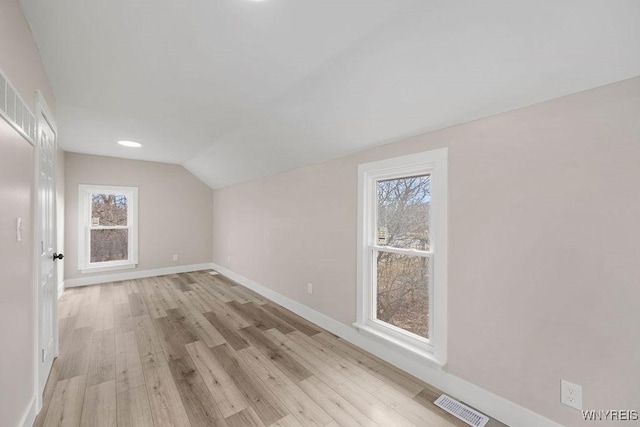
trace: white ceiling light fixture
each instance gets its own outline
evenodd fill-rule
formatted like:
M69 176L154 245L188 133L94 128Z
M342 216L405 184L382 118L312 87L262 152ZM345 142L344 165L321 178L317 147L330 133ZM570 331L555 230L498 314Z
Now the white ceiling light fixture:
M134 141L122 140L121 140L117 142L119 144L126 147L135 148L139 148L143 145L142 144Z

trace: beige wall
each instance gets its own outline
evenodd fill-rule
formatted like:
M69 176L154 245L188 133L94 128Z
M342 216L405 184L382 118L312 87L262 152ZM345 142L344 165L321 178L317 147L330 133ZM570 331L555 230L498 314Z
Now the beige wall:
M2 271L0 283L0 342L4 343L0 358L0 424L10 426L17 425L30 408L31 403L35 397L34 301L32 267L32 254L33 250L31 217L32 209L31 191L33 176L33 147L14 131L4 120L0 118L0 269ZM14 85L29 108L35 111L35 92L40 89L53 112L55 110L55 101L33 38L16 0L0 1L0 68ZM21 243L16 241L16 217L23 217L23 234Z
M65 214L65 280L131 271L124 270L93 274L81 274L78 269L78 184L134 186L139 188L139 263L136 271L212 262L211 240L212 236L212 194L210 189L182 166L134 160L66 153L65 160ZM179 262L172 261L173 254L178 254Z
M357 164L442 147L449 147L449 372L567 426L580 424L580 412L559 404L559 383L561 378L583 385L585 409L640 409L640 351L638 306L640 299L640 191L640 77L571 96L416 137L319 164L214 191L214 262L349 325L356 319L356 184ZM306 282L314 283L314 295L306 294Z
M32 258L31 187L33 176L32 161L33 147L28 143L0 117L0 190L2 205L0 209L0 268L2 272L0 284L0 342L4 343L4 349L0 355L0 414L1 424L11 426L16 425L27 409L30 399L35 395L34 378L34 329ZM23 221L22 241L18 242L16 238L16 220L20 217Z
M0 67L8 77L32 112L35 112L35 94L37 90L41 91L54 116L56 105L54 95L45 72L39 52L35 44L32 34L19 6L18 0L1 0L0 5Z

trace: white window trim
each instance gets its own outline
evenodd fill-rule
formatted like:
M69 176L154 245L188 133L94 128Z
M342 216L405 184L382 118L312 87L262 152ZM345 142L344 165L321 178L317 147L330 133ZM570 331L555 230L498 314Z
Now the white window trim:
M78 267L81 273L93 273L134 268L138 265L138 188L134 187L91 185L79 184L78 211ZM91 213L91 193L98 192L117 194L126 194L128 197L128 224L130 224L130 231L128 239L128 248L129 260L117 261L90 263L90 235Z
M447 148L430 151L358 165L358 187L357 306L357 318L354 326L361 331L393 344L399 349L425 359L439 366L445 366L447 358L447 235L448 152ZM407 253L431 258L431 282L429 299L430 321L429 341L401 329L375 319L375 254L377 249L383 249L390 252ZM431 175L430 229L431 237L431 247L429 251L420 251L384 248L376 246L376 181L380 180L426 173Z

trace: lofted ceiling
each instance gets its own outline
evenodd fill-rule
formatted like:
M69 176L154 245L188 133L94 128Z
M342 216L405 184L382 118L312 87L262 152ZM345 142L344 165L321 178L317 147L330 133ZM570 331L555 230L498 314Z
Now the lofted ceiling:
M412 135L449 126L624 79L640 75L640 3L636 0L546 0L519 2L505 0L147 0L19 0L37 41L57 100L59 143L67 151L182 164L213 189L331 158ZM120 138L143 142L142 149L126 149L115 144Z

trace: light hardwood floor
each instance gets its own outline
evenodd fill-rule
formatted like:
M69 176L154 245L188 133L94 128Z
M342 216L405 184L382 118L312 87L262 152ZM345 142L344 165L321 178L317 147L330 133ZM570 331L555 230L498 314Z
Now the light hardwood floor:
M202 271L70 289L65 291L59 302L60 330L60 356L56 359L44 393L44 406L34 425L95 426L298 426L302 425L341 426L467 426L432 404L439 391L222 276ZM489 426L502 426L497 421L491 420Z

